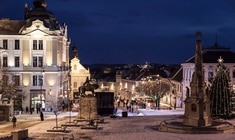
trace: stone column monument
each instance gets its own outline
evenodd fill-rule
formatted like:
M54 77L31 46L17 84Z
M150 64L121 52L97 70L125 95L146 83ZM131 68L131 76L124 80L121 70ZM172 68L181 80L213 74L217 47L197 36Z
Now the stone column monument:
M201 34L200 32L197 32L196 50L195 59L194 58L195 64L195 70L193 74L192 80L190 84L191 90L191 94L190 95L190 90L188 87L187 90L187 96L184 102L185 102L185 110L183 122L184 125L194 126L198 127L203 126L209 126L212 124L212 120L210 110L210 101L206 93L206 85L204 81L203 61L202 52L202 43L200 38Z

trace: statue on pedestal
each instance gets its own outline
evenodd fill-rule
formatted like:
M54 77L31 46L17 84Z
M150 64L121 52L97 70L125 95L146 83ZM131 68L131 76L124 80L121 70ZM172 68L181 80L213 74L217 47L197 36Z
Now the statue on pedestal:
M92 93L91 96L95 96L95 94L94 90L98 88L99 86L99 85L95 83L95 84L91 82L92 81L88 79L88 76L86 80L83 85L84 86L80 86L78 90L79 90L79 94L81 97L85 97L90 96L86 94L86 91L90 91Z

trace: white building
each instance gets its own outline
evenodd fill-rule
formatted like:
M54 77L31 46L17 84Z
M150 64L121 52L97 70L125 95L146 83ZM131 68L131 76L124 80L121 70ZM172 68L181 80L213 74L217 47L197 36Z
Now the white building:
M46 110L52 107L57 107L54 98L67 96L68 84L69 60L69 51L70 41L67 32L67 28L66 24L60 25L55 16L50 12L46 10L46 2L43 0L33 0L34 7L30 11L27 6L29 5L25 4L25 20L14 20L4 19L0 20L0 45L4 50L1 56L1 62L3 69L7 71L4 73L8 78L13 80L17 87L17 102L22 104L23 109L28 108L36 109L36 107L42 105L42 109Z
M218 45L217 42L212 46L207 48L204 48L203 51L203 60L204 78L207 86L210 86L210 81L216 74L217 67L218 63L218 59L221 58L224 60L223 65L228 69L231 82L230 84L232 89L234 90L235 88L235 53L230 50L230 48L226 48ZM192 75L194 72L194 65L195 67L194 60L195 56L193 56L193 57L181 64L182 68L182 74L183 72L181 84L182 88L182 101L184 101L186 97L186 88L187 86L190 90L190 83L192 80Z
M70 76L71 74L71 91L72 91L70 95L70 99L72 100L78 98L78 88L83 85L87 78L90 79L90 73L89 69L87 69L80 63L80 59L78 57L78 51L76 46L75 45L72 49L72 55L73 55L70 63L71 69Z

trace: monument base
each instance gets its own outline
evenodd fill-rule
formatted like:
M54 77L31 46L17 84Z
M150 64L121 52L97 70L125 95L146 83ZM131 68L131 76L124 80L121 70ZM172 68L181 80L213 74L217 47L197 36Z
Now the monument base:
M230 123L224 120L214 120L212 121L212 125L208 126L200 126L202 127L192 126L184 125L183 123L183 119L182 119L178 118L180 119L166 120L162 122L158 125L157 124L156 129L162 132L180 133L187 134L214 134L221 133L234 132L234 126Z
M81 97L79 103L80 101L79 105L80 103L80 108L78 116L78 118L83 118L88 120L97 119L98 115L97 110L97 98L95 97Z

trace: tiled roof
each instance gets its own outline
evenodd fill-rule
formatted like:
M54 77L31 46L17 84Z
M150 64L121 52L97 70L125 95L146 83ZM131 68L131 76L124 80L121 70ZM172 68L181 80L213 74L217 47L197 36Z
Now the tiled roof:
M0 21L0 35L18 35L21 28L25 25L25 21L23 20L24 21L20 20L15 20L3 19L1 20Z
M214 46L203 49L203 63L217 63L217 60L221 57L224 61L224 63L235 63L235 53L233 52L228 48L223 47L216 45L214 45ZM195 56L193 56L193 57L186 61L185 63L194 63L194 60Z
M219 46L216 42L213 46L206 48L203 49L203 55L202 53L203 59L203 63L219 63L217 62L220 57L224 60L224 63L235 63L235 53L230 50L230 48ZM180 68L170 76L172 80L179 81L179 83L182 79L183 75L183 71L182 67ZM195 56L194 56L189 59L190 60L185 61L185 63L194 63Z

